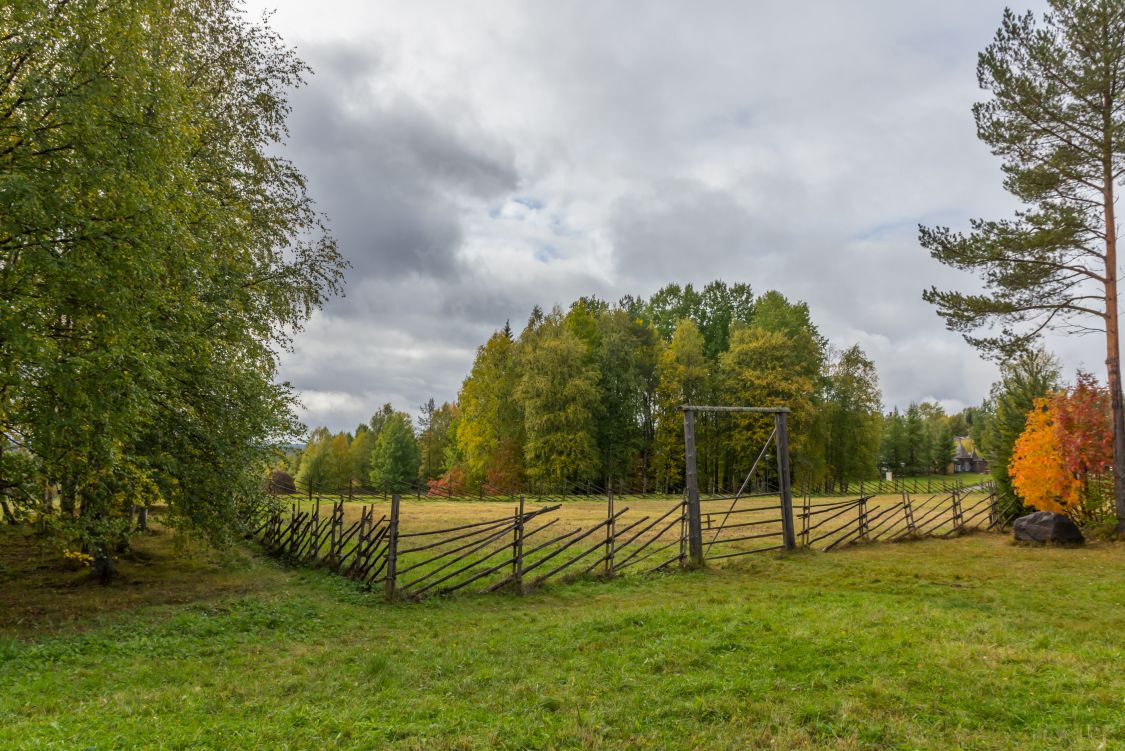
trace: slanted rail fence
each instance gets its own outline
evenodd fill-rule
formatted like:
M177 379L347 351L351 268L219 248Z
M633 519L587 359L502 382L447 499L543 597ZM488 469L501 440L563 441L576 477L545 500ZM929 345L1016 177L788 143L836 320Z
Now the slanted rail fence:
M858 544L958 535L973 530L991 530L1004 523L994 489L983 485L928 495L861 496L842 500L806 497L788 505L774 493L706 497L697 499L697 514L689 513L690 498L671 503L665 499L629 499L630 506L620 505L612 490L606 494L604 511L591 516L589 504L566 504L549 497L531 507L521 495L506 514L436 528L422 512L425 506L393 493L387 501L351 502L344 500L278 503L264 518L254 534L269 552L294 563L321 566L380 590L387 599L415 599L465 590L522 593L550 581L584 576L607 578L642 572L664 571L773 551L803 548L827 551ZM690 543L694 533L703 555L693 557Z

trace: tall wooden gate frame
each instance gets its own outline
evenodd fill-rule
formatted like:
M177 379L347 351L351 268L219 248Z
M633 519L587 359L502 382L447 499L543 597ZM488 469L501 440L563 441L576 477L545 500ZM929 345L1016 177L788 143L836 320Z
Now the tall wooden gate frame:
M704 550L702 532L702 520L698 485L695 434L695 413L744 413L773 415L775 424L773 432L762 447L759 459L763 455L771 440L776 440L776 449L783 541L785 550L793 550L796 546L793 518L792 494L789 457L787 421L790 410L786 407L756 407L685 405L681 407L684 414L686 504L688 532L689 564L693 567L702 567L704 563Z

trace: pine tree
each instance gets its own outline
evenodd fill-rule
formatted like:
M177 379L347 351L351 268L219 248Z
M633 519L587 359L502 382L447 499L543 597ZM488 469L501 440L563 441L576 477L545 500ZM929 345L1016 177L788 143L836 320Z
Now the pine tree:
M420 454L420 478L423 482L438 478L448 469L447 460L450 447L450 430L454 417L454 408L447 402L438 407L432 397L420 409L418 443Z
M1049 0L1050 10L1038 23L1033 13L1018 16L1007 10L994 40L979 57L978 80L991 97L973 107L979 136L1004 162L1005 188L1026 206L1012 220L974 222L968 235L941 228L920 228L920 241L940 262L982 275L988 292L976 294L930 289L923 297L934 304L949 326L986 351L1010 354L1047 328L1105 332L1107 374L1113 411L1115 496L1119 527L1125 531L1125 405L1123 401L1119 334L1116 185L1125 171L1125 5L1119 0ZM999 324L996 335L974 336L972 332Z
M905 423L905 419L897 407L884 417L880 453L880 463L885 469L897 474L904 473L908 462L909 454L909 445Z
M876 470L879 452L881 394L874 364L856 344L843 352L831 363L824 409L826 440L825 452L830 482L837 485L846 492L850 481L873 477Z
M418 448L410 416L402 412L396 412L386 418L375 444L372 453L370 478L374 486L392 492L405 492L413 488L417 481L420 461Z

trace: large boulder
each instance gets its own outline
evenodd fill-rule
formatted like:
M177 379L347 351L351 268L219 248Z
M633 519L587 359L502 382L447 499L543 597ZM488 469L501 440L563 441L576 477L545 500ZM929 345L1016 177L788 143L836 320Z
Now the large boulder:
M1074 522L1064 515L1058 513L1045 511L1039 511L1016 519L1014 523L1014 532L1016 541L1039 542L1050 542L1066 544L1081 544L1085 541L1081 532Z

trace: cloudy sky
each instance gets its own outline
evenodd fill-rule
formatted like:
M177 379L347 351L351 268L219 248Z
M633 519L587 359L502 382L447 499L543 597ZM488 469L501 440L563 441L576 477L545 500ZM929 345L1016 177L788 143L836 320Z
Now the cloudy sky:
M518 331L533 305L566 304L579 295L648 294L668 282L747 281L760 293L772 288L809 303L820 330L840 347L858 342L878 364L886 405L936 398L952 410L981 400L996 373L919 298L923 287L972 284L970 279L940 266L916 243L918 223L964 227L970 216L1001 217L1015 207L1000 186L999 163L976 138L969 107L977 98L975 60L998 26L1004 2L989 0L913 0L670 2L409 2L252 0L250 10L274 9L272 24L316 71L292 100L291 137L284 150L309 176L310 187L351 265L346 294L315 317L283 362L282 376L301 390L308 424L350 429L385 401L412 410L426 399L452 400L471 364L476 346L509 318ZM1068 366L1100 368L1099 341L1092 338L1050 341Z

